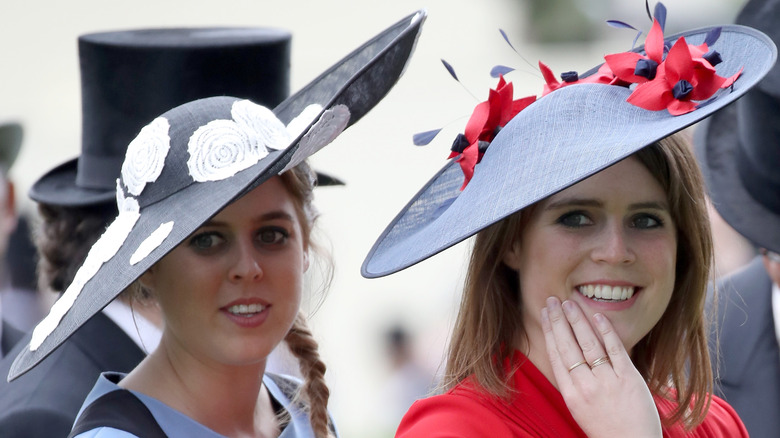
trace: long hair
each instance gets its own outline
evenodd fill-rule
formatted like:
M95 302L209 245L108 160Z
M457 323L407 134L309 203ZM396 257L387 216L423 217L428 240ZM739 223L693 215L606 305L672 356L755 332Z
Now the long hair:
M318 345L309 328L304 314L299 312L285 338L286 342L291 353L298 359L300 372L304 379L298 399L304 402L309 414L310 422L316 438L325 438L331 435L327 405L330 393L324 378L326 367L318 352ZM313 204L313 189L316 179L314 173L304 161L281 176L282 182L292 197L301 225L304 242L310 250L322 254L323 250L311 237L313 227L319 215ZM325 283L327 285L332 277L332 265L328 264Z
M676 401L679 406L663 421L667 424L680 422L689 427L699 424L706 415L712 390L712 375L707 344L705 304L708 277L713 256L711 231L706 208L702 176L689 146L681 134L674 134L631 155L642 163L663 187L677 231L677 260L674 290L669 304L659 321L632 350L633 363L646 380L652 393ZM518 237L533 209L533 204L478 233L475 240L468 268L459 312L450 342L442 385L443 389L450 389L469 376L485 391L500 397L507 397L510 377L501 365L512 355L511 347L524 337L519 283L516 272L503 263L503 258Z

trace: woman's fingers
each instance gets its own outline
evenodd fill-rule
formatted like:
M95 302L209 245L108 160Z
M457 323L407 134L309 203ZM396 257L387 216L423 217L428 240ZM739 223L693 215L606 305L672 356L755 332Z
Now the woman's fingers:
M547 308L543 308L541 312L541 321L549 360L556 380L560 386L571 386L572 383L569 369L573 370L579 367L579 360L569 364L565 363L559 354L555 337L549 317L549 312Z
M594 324L599 331L604 344L604 347L611 363L614 371L619 377L624 376L628 373L636 371L620 338L607 318L602 313L597 313L593 315Z
M589 366L581 348L578 344L571 327L565 315L560 302L557 298L551 297L547 299L547 316L550 326L549 333L545 333L548 352L552 350L557 352L560 364L559 368L567 373L574 373L582 371L589 371Z
M566 301L562 302L562 308L574 334L583 356L594 373L609 370L610 367L604 365L609 365L609 358L601 341L582 310L579 305L572 301Z

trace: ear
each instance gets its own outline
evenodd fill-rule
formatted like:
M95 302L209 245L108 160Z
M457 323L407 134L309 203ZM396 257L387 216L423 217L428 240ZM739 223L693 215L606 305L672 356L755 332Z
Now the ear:
M310 265L309 258L309 252L308 247L303 253L303 271L306 272L308 271Z
M154 272L154 264L146 271L140 276L138 280L142 286L146 289L150 291L154 291L154 279L155 281Z
M522 262L522 247L519 239L515 239L510 248L503 256L503 261L506 265L515 270L519 270Z

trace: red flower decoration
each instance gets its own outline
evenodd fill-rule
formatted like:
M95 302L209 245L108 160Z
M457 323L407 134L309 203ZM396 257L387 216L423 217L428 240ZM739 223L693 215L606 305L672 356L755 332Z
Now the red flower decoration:
M657 74L657 67L661 65L663 61L664 47L663 31L657 19L654 19L652 27L645 42L645 55L634 52L629 52L607 55L605 57L606 63L617 78L627 83L643 83L654 79Z
M697 106L699 102L710 98L720 89L731 85L741 72L729 78L718 76L715 69L703 56L702 47L693 46L693 57L689 46L681 36L670 50L665 60L659 65L655 79L639 84L627 100L631 104L650 110L655 111L666 109L673 115L680 115L693 111Z
M484 148L480 150L480 141L484 144L490 143L501 128L518 113L536 100L535 95L519 99L513 101L513 86L511 82L507 82L501 74L496 89L490 89L488 100L477 105L466 126L463 136L467 145L462 151L453 150L449 158L458 157L456 161L460 164L465 177L461 190L467 185L473 175L476 164L480 162L484 153Z

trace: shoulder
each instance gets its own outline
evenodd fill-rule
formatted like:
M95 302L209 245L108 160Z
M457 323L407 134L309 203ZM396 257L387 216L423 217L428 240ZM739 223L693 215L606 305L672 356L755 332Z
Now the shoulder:
M11 411L6 413L0 417L0 428L3 438L48 438L54 436L66 436L71 429L75 414L71 416L57 409L53 409L43 406L35 406Z
M508 437L513 436L507 426L497 413L477 398L460 393L450 392L416 401L403 418L396 434L396 438L429 437L483 437L488 430L493 437Z
M748 437L747 430L734 409L724 400L714 395L708 413L703 422L697 429L703 433L699 436L716 437Z
M709 409L702 423L690 430L686 430L682 424L676 423L670 426L664 428L664 436L671 438L681 437L724 438L738 438L742 437L747 438L748 434L746 428L733 408L722 399L716 396L712 396ZM656 405L661 413L669 413L678 405L674 402L656 397Z

